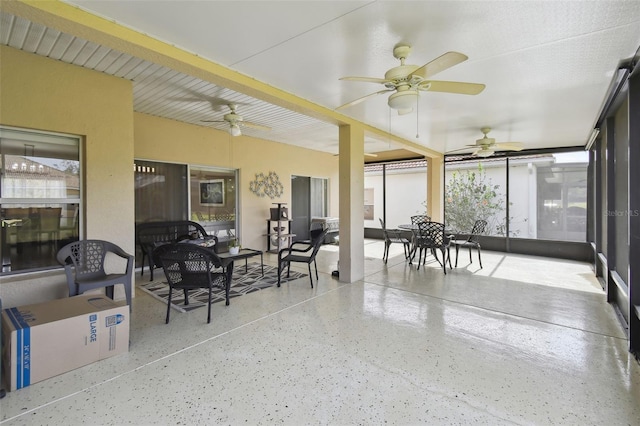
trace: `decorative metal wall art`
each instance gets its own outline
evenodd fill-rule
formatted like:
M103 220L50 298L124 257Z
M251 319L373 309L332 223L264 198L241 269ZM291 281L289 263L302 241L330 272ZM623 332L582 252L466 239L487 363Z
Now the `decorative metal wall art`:
M284 189L283 185L280 181L277 173L270 171L267 176L263 173L256 173L254 180L250 182L250 191L259 197L263 197L267 196L272 199L279 197L283 194Z

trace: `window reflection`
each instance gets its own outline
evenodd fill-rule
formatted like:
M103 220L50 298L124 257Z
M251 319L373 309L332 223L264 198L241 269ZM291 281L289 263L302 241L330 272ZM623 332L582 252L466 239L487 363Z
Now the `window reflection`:
M190 170L190 200L191 220L198 222L204 227L208 234L217 236L222 242L237 238L236 216L237 196L236 172L233 170L197 167L192 166Z
M2 261L1 273L16 273L58 267L55 255L61 247L79 238L80 230L80 180L79 139L75 137L5 128L0 128L0 152L2 169L0 185L0 208L1 220L0 257Z

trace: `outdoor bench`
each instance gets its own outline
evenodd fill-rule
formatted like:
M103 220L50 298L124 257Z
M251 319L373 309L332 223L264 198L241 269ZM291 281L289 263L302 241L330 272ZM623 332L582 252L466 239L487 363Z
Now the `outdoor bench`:
M185 220L177 221L161 221L140 223L136 225L136 242L140 247L142 254L142 260L141 277L144 271L145 257L148 259L148 264L151 276L149 280L153 281L153 276L154 268L161 266L157 260L153 259L153 251L160 245L175 243L187 239L216 239L217 244L217 238L213 236L209 236L203 227L197 222Z

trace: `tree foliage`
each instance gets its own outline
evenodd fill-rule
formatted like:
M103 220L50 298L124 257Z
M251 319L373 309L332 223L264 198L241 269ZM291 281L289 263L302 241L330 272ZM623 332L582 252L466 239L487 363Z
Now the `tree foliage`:
M54 164L54 167L64 172L76 175L79 173L80 165L79 161L69 160L63 160L59 163Z
M505 196L499 192L501 185L494 185L479 162L477 170L454 171L445 186L445 212L447 227L460 231L470 232L476 220L482 219L487 221L489 225L488 233L495 235L504 235L506 222L505 213Z

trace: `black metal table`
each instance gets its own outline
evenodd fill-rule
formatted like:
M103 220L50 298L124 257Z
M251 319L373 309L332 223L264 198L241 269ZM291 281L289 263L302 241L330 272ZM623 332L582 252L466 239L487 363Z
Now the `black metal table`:
M263 251L254 249L246 248L240 249L237 254L232 254L228 251L221 252L217 252L214 238L210 238L208 239L203 239L183 240L181 243L195 244L211 250L220 260L221 266L226 274L227 278L226 301L226 305L229 305L229 299L228 295L232 280L233 275L234 263L237 260L245 259L245 271L248 271L248 258L260 255L261 261L261 267L262 277L264 274Z
M264 274L263 251L254 249L247 248L243 248L236 254L232 254L228 252L216 253L219 258L224 261L227 260L231 262L231 264L236 260L245 259L245 272L249 271L248 270L248 259L255 256L260 255L261 263L261 270L263 277ZM230 266L233 268L233 265Z

